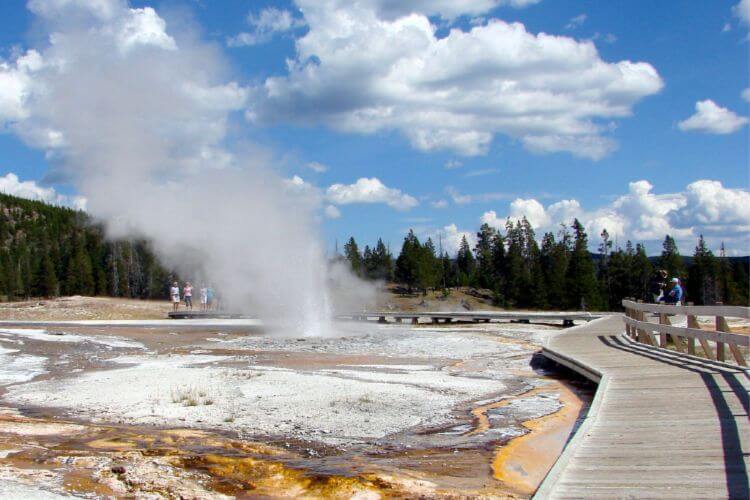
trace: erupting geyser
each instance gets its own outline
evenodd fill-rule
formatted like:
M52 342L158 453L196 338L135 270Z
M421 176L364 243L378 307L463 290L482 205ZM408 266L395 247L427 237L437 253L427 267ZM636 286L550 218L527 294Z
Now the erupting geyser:
M24 104L28 117L17 124L16 131L29 143L49 150L61 174L70 179L87 199L90 213L104 221L111 237L140 236L151 241L158 256L186 277L210 279L227 307L251 313L297 334L316 335L325 332L330 317L326 287L326 268L314 214L318 202L305 186L286 181L266 166L269 155L249 145L238 146L240 138L228 135L231 119L241 120L249 91L231 80L219 48L198 39L189 23L177 17L168 24L151 8L133 9L123 0L95 2L32 2L28 5L49 37L44 45L19 57L16 64L31 80Z

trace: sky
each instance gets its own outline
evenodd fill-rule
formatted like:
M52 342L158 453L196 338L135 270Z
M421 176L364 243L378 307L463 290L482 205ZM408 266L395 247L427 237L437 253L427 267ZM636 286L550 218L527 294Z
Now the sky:
M56 127L42 104L52 85L75 65L66 65L65 44L57 30L85 26L93 44L113 39L111 58L137 58L141 51L159 51L166 60L199 43L210 70L211 92L200 93L196 119L212 137L196 151L198 168L236 168L248 156L264 162L295 188L313 195L322 237L329 251L353 235L361 246L374 244L380 236L396 253L409 228L453 253L464 234L471 241L482 222L501 228L508 218L528 217L540 237L579 217L588 230L593 250L604 228L622 247L628 239L645 245L650 254L658 253L666 233L675 237L683 254L691 254L700 233L717 254L723 241L729 255L750 255L750 177L748 154L750 0L709 1L421 0L297 0L293 1L185 0L5 0L0 7L0 191L86 209L85 183L74 181L64 165L74 140ZM171 137L186 124L164 123L159 132ZM187 89L191 77L180 73Z

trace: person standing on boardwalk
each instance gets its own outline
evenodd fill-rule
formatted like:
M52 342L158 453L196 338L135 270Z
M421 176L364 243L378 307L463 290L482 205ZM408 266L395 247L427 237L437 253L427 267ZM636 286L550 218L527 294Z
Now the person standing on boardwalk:
M667 287L667 271L662 269L658 271L653 275L649 284L649 292L651 295L654 303L658 303L663 296Z
M666 304L680 305L683 297L683 291L680 282L679 278L675 278L677 277L671 279L672 286L671 290L661 297L660 301L662 301Z
M207 310L213 309L214 303L214 291L212 287L208 285L207 290Z
M201 310L205 312L208 308L208 289L205 284L200 288L200 298Z
M193 307L192 300L192 294L193 288L190 282L186 282L183 289L184 299L186 306L188 310L192 311Z
M172 300L173 306L173 311L177 311L179 306L180 300L180 293L179 286L177 281L175 281L170 289L170 295Z

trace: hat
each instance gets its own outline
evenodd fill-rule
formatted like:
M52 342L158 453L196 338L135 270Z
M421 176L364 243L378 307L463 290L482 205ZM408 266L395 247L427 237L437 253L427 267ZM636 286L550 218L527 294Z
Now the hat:
M679 282L679 278L675 277L673 278L672 278L671 282L673 283L677 283Z

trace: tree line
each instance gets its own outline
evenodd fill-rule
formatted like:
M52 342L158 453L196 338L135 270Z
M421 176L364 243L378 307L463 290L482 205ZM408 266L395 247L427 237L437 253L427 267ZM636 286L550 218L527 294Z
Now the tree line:
M136 298L166 298L169 284L174 275L160 264L145 241L106 241L102 226L96 224L83 212L7 195L0 193L0 297L6 300L17 300L32 297L53 297L63 295L97 295Z
M476 235L476 245L472 248L464 235L455 256L437 248L430 237L422 244L411 229L405 237L399 254L395 260L380 238L373 250L367 245L362 253L353 237L346 243L344 255L354 273L365 279L395 281L408 292L434 290L443 290L447 295L452 287L467 286L491 290L494 305L512 308L619 310L624 297L652 300L649 289L656 270L665 269L670 277L679 277L687 291L687 300L699 304L710 304L720 301L726 304L748 305L748 259L732 259L722 256L716 257L707 246L703 237L699 238L692 259L681 256L675 240L667 234L660 257L648 257L643 244L627 241L625 247L615 248L608 232L603 229L597 254L589 252L589 238L583 225L576 218L570 226L563 225L557 235L550 232L544 234L539 243L530 222L524 218L514 222L508 219L503 232L483 223Z

